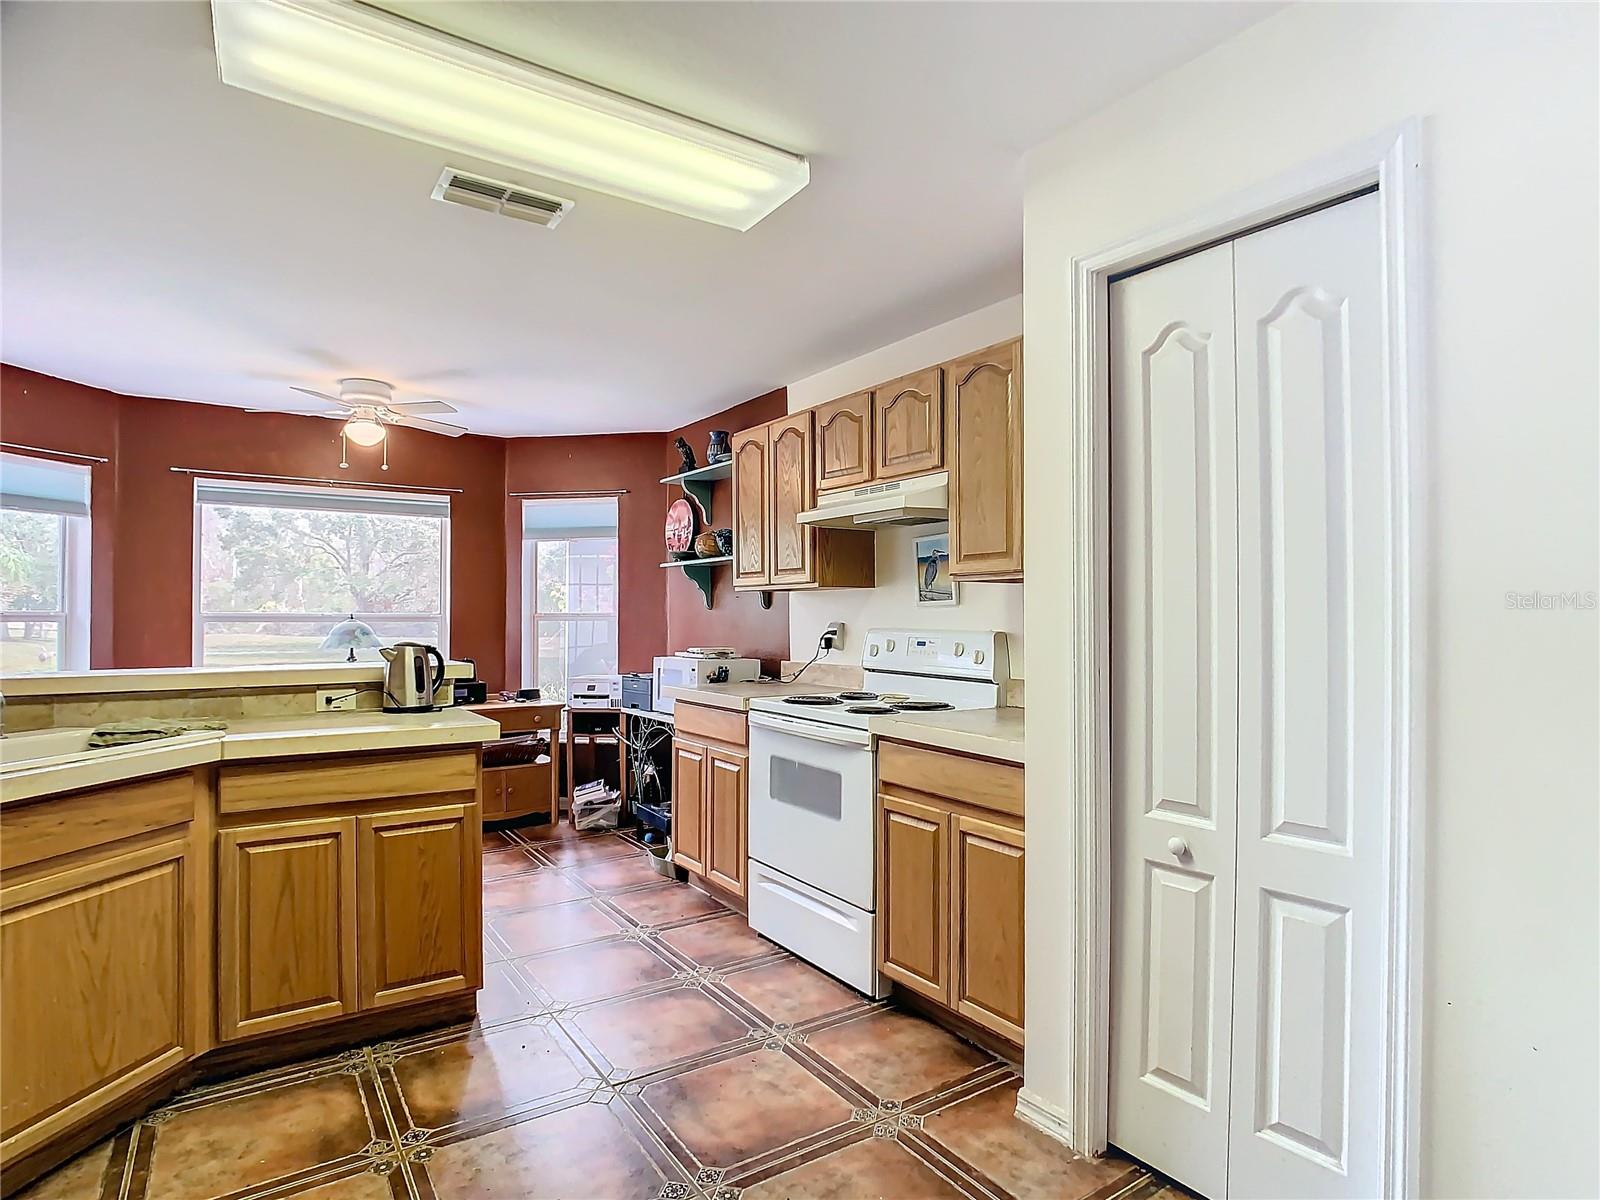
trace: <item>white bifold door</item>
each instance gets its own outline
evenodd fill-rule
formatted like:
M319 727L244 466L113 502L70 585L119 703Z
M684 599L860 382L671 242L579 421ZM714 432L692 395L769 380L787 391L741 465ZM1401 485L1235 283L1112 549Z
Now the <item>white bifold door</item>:
M1112 782L1112 1019L1109 1139L1207 1197L1373 1197L1379 1194L1384 1091L1381 1022L1386 940L1391 625L1395 618L1390 506L1394 504L1383 371L1381 253L1377 196L1367 194L1111 284Z

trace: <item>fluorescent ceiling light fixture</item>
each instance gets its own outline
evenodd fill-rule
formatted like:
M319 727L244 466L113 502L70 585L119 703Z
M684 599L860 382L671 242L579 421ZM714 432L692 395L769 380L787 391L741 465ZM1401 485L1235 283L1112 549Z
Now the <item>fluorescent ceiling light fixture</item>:
M349 0L212 0L212 18L221 80L228 85L383 131L733 229L748 230L809 182L809 164L802 157L489 50Z

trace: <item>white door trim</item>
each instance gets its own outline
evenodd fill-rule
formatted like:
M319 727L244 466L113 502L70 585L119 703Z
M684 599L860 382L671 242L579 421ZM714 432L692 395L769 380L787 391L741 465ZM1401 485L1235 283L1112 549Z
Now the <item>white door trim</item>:
M1109 1086L1111 831L1109 424L1109 278L1377 183L1383 243L1385 378L1394 419L1388 449L1395 486L1391 631L1394 731L1391 783L1384 972L1384 1100L1383 1195L1404 1198L1419 1194L1419 1171L1425 763L1426 592L1424 436L1425 325L1423 307L1420 125L1415 119L1171 224L1070 262L1069 360L1073 365L1068 453L1073 491L1066 549L1071 566L1067 619L1070 632L1068 807L1072 817L1071 968L1071 1044L1069 1112L1052 1114L1052 1133L1067 1125L1072 1147L1096 1155L1106 1147Z

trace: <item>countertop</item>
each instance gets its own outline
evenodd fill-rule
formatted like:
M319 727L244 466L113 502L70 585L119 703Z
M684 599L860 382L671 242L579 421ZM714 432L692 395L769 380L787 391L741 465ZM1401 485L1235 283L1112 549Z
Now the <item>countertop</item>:
M0 676L0 691L9 699L138 693L176 692L379 684L384 678L386 664L381 661L362 661L354 663L337 662L302 664L100 670ZM446 665L446 679L472 678L472 664L453 660Z
M367 712L230 720L225 730L202 731L132 745L96 750L86 749L89 729L53 729L12 735L0 741L0 804L9 804L87 787L102 786L145 776L221 762L335 754L375 750L419 749L478 744L499 737L498 723L457 707L430 713L393 714Z
M692 688L664 688L666 696L674 700L739 711L748 711L752 699L810 693L831 690L827 687L807 682L782 683L771 680L721 684L706 684Z
M1015 763L1022 766L1025 755L1025 710L1021 708L1000 708L900 714L871 718L868 729L874 736Z

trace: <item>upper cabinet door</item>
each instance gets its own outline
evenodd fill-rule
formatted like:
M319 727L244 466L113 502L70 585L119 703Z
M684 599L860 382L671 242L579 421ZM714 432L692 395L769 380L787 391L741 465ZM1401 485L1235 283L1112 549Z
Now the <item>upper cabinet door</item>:
M1022 417L1021 342L1017 339L944 365L947 394L950 483L950 556L952 576L993 579L1020 579L1023 565L1022 516Z
M764 586L770 583L769 540L770 522L768 472L768 426L762 426L736 433L731 442L733 464L734 500L734 578L736 586Z
M878 388L874 397L875 471L877 479L890 479L939 470L945 463L945 434L940 369L935 366Z
M770 442L769 466L772 482L772 499L770 547L770 582L775 585L807 584L814 581L812 566L814 530L796 521L797 514L813 506L813 428L811 411L803 411L773 422L768 426Z
M817 491L860 486L873 480L873 392L864 391L814 408L817 445L815 484Z

